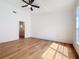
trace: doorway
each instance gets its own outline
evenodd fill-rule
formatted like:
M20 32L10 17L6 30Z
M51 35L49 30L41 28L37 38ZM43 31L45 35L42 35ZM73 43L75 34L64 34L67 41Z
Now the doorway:
M19 21L19 38L25 38L25 25L24 21Z

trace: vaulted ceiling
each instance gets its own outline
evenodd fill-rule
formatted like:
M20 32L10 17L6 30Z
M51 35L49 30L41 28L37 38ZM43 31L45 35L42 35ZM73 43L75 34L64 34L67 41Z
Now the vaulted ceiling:
M21 0L1 0L16 8L24 12L36 13L44 13L49 12L62 11L68 9L72 9L74 7L72 6L76 0L35 0L33 4L40 6L40 8L39 9L35 8L33 8L34 10L35 11L31 12L29 8L28 7L22 8L21 6L26 4ZM25 0L27 1L29 0ZM69 4L69 8L68 6ZM70 6L70 4L71 4L71 5ZM62 10L62 8L63 8L63 9Z

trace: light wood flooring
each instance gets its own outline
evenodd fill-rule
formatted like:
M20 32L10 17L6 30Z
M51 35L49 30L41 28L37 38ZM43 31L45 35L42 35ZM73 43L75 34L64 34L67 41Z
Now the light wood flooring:
M54 41L43 40L34 38L30 38L28 39L22 39L8 42L4 43L0 43L0 59L79 59L72 45L68 44L53 42Z

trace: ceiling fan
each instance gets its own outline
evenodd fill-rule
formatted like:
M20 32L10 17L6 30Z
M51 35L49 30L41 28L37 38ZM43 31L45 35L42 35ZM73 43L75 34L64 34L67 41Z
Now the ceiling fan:
M33 10L33 8L31 7L39 8L41 7L34 5L33 4L34 0L29 0L29 2L28 2L24 0L21 0L27 4L22 6L23 7L29 7L32 12Z

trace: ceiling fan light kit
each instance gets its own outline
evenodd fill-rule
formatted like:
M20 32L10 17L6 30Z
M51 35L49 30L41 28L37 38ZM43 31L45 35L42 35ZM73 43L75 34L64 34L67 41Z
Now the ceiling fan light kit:
M29 8L31 8L31 5L28 5Z
M33 10L33 8L31 7L40 8L39 6L35 5L33 5L34 0L29 0L29 2L28 2L24 0L21 0L25 3L27 4L22 6L23 7L29 7L32 12Z

